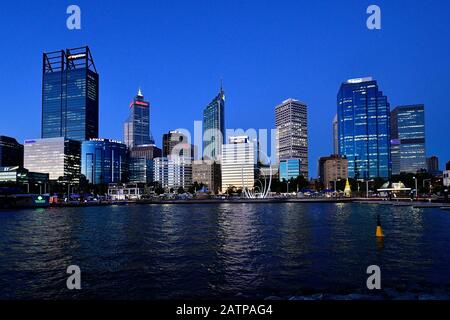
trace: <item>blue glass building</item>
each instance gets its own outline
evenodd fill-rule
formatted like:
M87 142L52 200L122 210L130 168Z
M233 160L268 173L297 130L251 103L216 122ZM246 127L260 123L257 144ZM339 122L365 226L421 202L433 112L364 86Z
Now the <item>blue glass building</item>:
M425 118L424 105L408 105L396 107L391 113L391 146L392 168L392 174L400 174L401 172L410 173L414 173L427 168L426 159L425 136Z
M139 90L137 95L130 104L130 112L128 117L124 124L124 140L126 145L130 148L135 146L146 145L150 145L154 144L154 140L151 134L150 127L150 103L144 100L144 97L140 89Z
M137 183L150 184L154 181L154 164L153 160L149 160L144 157L129 157L129 182L133 183Z
M92 140L82 142L82 149L81 172L91 184L103 184L127 182L128 176L127 148L125 144L115 141L107 139L90 139Z
M357 179L369 179L379 177L388 179L391 175L390 130L390 106L387 98L379 88L376 80L369 78L352 79L342 83L337 98L338 131L339 139L339 154L348 158L348 176Z
M288 159L280 160L279 167L279 177L280 181L286 180L287 181L291 179L295 179L301 175L301 160L299 159L295 159L291 158L293 159Z
M82 48L69 49L53 52L43 54L43 76L42 99L42 125L41 134L42 138L52 138L63 137L73 140L82 141L98 137L99 107L99 77L90 51L88 47L80 47Z
M225 95L222 87L219 93L207 106L203 112L203 158L206 160L217 160L221 155L222 149L222 145L224 141L225 127L225 117L224 113L225 103Z

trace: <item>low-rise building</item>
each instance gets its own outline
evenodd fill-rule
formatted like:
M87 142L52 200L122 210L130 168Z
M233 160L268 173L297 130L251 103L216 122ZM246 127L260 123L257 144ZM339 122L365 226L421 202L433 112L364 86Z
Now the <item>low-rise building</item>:
M333 155L326 157L321 157L319 160L319 178L321 183L328 189L333 187L335 181L348 179L348 161L346 157L337 155Z
M289 159L284 159L280 160L279 167L279 177L280 181L286 180L287 181L298 178L302 173L301 172L301 159L291 158Z
M197 160L193 162L192 169L192 181L197 183L206 185L210 192L217 193L221 187L221 169L220 164L214 161L210 160Z
M445 170L443 174L443 183L445 187L449 187L450 185L450 170Z
M242 188L253 189L255 184L256 164L257 159L255 142L251 141L248 136L234 136L229 138L229 143L222 146L222 158L221 162L222 180L222 192L226 192L229 188L244 189Z
M74 183L78 183L80 178L81 170L81 142L74 140L70 140L62 137L60 138L51 138L30 140L26 140L24 144L24 167L32 172L43 173L49 173L49 180L62 180Z
M165 189L172 189L176 190L180 188L186 189L192 186L192 162L191 158L179 157L172 157L167 157L155 158L153 162L154 168L154 182L159 184L159 186Z
M139 188L137 184L109 184L108 189L108 197L109 199L114 201L131 200L136 200L141 199L143 194L144 194L144 190L143 188Z
M31 172L27 169L18 166L14 167L0 167L0 184L9 184L20 185L25 186L27 193L33 192L37 193L39 189L39 193L46 193L47 185L49 182L49 174L41 173Z

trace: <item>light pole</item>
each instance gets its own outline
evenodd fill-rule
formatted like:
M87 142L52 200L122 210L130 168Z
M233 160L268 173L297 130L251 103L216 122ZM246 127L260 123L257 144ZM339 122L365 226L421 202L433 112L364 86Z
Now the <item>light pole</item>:
M369 198L369 182L373 182L375 180L371 179L373 180L366 180L366 198Z
M416 202L418 199L418 181L417 177L413 177L413 178L415 181L415 192Z
M337 190L337 181L341 181L341 179L335 179L334 181L333 179L334 185L334 191L336 194Z

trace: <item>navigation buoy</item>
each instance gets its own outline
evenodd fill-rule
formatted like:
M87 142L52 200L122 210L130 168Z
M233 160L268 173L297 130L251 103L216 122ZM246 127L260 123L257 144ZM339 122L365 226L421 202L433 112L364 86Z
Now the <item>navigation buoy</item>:
M380 215L377 216L377 220L376 237L379 238L383 238L384 236L382 230L380 218Z

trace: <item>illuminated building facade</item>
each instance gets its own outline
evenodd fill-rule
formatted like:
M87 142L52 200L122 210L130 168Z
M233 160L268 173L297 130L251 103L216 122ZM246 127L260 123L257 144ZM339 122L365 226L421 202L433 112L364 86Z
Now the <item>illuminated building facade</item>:
M72 140L82 141L98 137L99 123L99 77L89 47L83 47L46 53L43 54L43 76L42 99L42 120L41 139L62 137Z
M387 98L379 88L376 80L369 77L367 78L350 79L342 84L337 96L337 108L339 139L339 155L348 157L348 174L351 178L368 180L374 178L379 177L387 179L391 176L390 127L390 106Z

